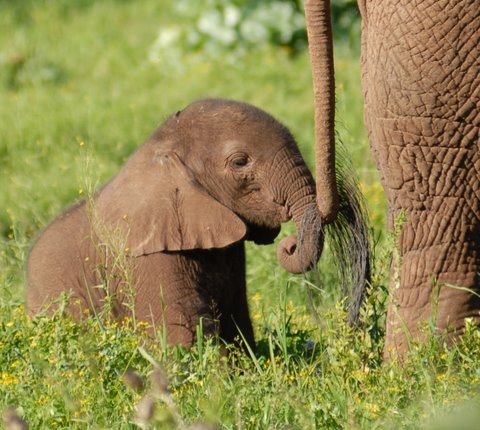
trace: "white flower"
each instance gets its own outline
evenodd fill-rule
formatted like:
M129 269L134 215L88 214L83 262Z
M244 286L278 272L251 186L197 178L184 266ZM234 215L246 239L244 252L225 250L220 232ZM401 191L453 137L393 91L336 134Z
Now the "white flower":
M255 43L259 43L268 41L269 35L268 29L264 25L259 22L255 20L247 19L240 25L240 31L244 39L250 42Z
M199 19L197 23L197 27L200 32L207 34L212 36L216 34L217 30L222 24L222 17L219 11L215 10L210 10L212 11L207 11L202 14Z
M229 45L236 41L236 33L234 29L226 27L224 23L222 14L218 10L213 10L205 13L201 16L198 22L197 26L200 32L202 32L208 35L213 39L225 45Z
M241 16L240 10L236 7L231 5L229 5L225 8L224 13L224 21L226 26L229 27L233 27L237 25L240 20Z
M169 28L162 29L159 33L154 45L160 47L166 47L170 46L175 43L180 36L180 31L178 27L167 27Z
M157 63L161 61L164 55L165 51L174 49L177 41L180 37L181 33L177 27L169 27L160 30L156 39L150 49L148 57L152 63Z

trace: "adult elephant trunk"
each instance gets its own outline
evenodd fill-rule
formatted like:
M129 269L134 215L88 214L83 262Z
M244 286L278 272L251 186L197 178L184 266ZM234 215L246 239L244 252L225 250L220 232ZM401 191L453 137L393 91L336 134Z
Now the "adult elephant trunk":
M285 238L280 242L277 254L279 260L283 267L292 273L301 273L310 270L317 262L323 247L323 240L322 223L327 224L335 220L339 206L335 171L334 98L333 48L332 44L330 14L330 1L319 1L305 0L305 9L312 68L315 109L316 192L304 186L305 195L290 204L292 217L299 233L298 237L293 236Z
M334 132L335 92L330 4L329 0L305 0L305 12L311 62L314 93L315 121L316 194L308 196L305 202L292 207L292 215L299 233L298 237L285 238L280 244L278 257L282 265L291 272L302 272L310 269L317 261L323 248L324 228L329 237L329 242L340 277L344 294L348 297L349 321L352 325L357 323L366 286L370 278L370 244L369 231L366 213L358 184L346 158L341 160L342 172L337 175L336 168L335 136Z
M330 0L305 0L305 12L312 71L315 109L316 187L318 208L324 223L331 223L337 216L339 205L339 199L337 189L335 167L335 138L334 133L335 91L332 36L330 10Z

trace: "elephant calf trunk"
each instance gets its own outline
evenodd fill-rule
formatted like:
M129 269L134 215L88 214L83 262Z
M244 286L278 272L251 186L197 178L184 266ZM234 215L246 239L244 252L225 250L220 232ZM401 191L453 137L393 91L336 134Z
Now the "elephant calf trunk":
M321 219L315 201L307 207L301 220L296 220L298 236L290 236L281 240L277 249L277 258L281 265L288 271L295 274L304 273L310 270L315 266L319 259L323 248L324 238Z

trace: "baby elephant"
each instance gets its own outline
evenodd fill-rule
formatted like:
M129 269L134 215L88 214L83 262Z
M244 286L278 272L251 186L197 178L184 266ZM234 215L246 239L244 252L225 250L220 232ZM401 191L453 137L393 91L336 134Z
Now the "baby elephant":
M251 240L260 244L272 243L279 232L281 223L293 218L303 238L289 237L279 243L278 258L285 269L296 273L308 270L316 264L323 246L323 237L315 201L315 184L288 129L262 110L240 102L218 99L208 99L195 102L168 118L128 160L119 173L91 199L74 205L51 223L40 235L30 252L27 271L27 306L30 312L38 312L63 292L72 294L67 309L78 317L86 310L97 313L107 308L111 316L121 319L132 315L157 327L165 327L169 343L189 346L194 342L197 324L202 320L204 333L217 334L227 342L233 342L240 334L253 348L254 342L246 295L244 240Z

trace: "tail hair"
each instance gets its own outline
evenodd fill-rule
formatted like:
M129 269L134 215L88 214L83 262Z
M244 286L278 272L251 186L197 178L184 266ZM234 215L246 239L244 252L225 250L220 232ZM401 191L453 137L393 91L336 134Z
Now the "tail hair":
M351 325L358 324L367 286L371 282L372 258L372 231L370 227L365 201L363 196L351 162L344 148L337 143L336 158L337 185L340 203L339 212L334 222L325 226L326 237L330 246L341 282L343 294L346 298L346 303L348 310L348 320Z

